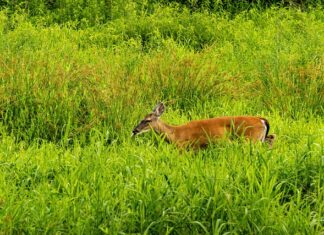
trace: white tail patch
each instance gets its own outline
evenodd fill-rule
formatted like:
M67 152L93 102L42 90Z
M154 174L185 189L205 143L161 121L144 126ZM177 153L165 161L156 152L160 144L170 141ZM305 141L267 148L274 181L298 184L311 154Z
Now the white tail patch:
M264 127L264 132L265 133L261 134L260 139L262 142L265 142L266 136L268 129L267 131L268 128L266 124L266 121L262 119L261 120L261 121Z

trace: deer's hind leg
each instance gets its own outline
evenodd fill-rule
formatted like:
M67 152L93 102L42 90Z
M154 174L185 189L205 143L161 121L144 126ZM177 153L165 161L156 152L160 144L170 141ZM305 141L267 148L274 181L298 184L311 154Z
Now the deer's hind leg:
M264 142L268 143L270 148L274 147L273 146L273 144L276 138L276 135L274 134L270 134L272 135L269 135L265 137L265 141Z

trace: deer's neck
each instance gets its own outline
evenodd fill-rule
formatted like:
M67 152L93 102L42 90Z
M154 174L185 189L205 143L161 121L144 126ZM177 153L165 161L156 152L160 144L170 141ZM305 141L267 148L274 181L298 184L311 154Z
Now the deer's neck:
M175 138L175 127L171 125L167 124L160 120L158 120L153 128L155 132L159 134L163 134L169 142L174 142Z

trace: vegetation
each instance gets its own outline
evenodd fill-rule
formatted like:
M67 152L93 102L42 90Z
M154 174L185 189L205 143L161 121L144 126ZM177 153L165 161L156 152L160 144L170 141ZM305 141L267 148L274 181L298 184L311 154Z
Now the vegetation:
M135 2L101 1L111 4L112 11L92 14L88 17L80 16L78 11L92 12L92 8L80 7L63 8L68 12L60 14L61 8L47 5L64 1L44 1L44 10L33 14L33 1L23 1L28 7L17 7L8 1L3 3L0 19L0 231L6 234L26 233L125 234L222 234L227 232L239 234L318 234L324 230L324 120L324 13L320 4L310 4L308 9L271 6L226 12L225 7L221 12L191 8L187 2L168 4L151 1L141 4ZM189 120L225 115L259 115L269 118L272 132L277 134L277 141L270 151L266 146L242 142L221 143L198 152L180 151L153 133L140 136L134 140L130 138L132 127L161 100L165 101L167 109L162 119L178 125ZM96 5L82 1L89 7ZM74 16L70 9L77 11ZM79 1L66 1L72 4Z
M8 10L9 14L22 11L26 12L31 19L36 21L40 20L47 24L72 22L79 27L84 27L97 25L102 23L106 23L113 20L126 17L130 14L145 15L154 14L156 8L160 6L172 6L173 8L186 9L192 12L219 13L224 13L230 16L233 16L243 11L254 9L264 9L275 6L278 7L295 7L303 10L307 10L317 6L323 6L323 0L239 0L241 1L233 0L146 0L142 1L134 0L127 1L119 0L34 0L2 0L0 3L0 8Z

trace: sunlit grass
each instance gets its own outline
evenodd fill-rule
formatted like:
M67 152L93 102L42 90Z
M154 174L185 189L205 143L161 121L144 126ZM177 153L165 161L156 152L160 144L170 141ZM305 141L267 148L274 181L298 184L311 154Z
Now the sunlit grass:
M9 234L75 233L80 234L222 234L228 232L239 234L317 234L323 231L324 115L323 71L324 39L323 12L315 9L305 14L296 10L272 9L262 12L243 13L231 20L224 17L200 13L176 12L168 8L146 18L114 21L106 25L80 30L54 25L47 27L32 24L22 16L10 20L2 11L0 20L0 233ZM278 136L273 148L243 141L221 142L200 151L181 151L150 132L131 140L131 130L161 99L167 107L162 119L168 123L179 124L192 120L225 115L256 115L266 117L272 126L270 132Z
M294 233L298 232L313 233L322 229L321 214L323 207L322 199L323 189L321 179L323 172L323 133L319 135L313 125L309 131L297 126L304 126L303 122L298 122L290 131L285 128L287 121L280 121L278 116L274 121L279 139L271 151L266 146L235 142L229 143L221 143L198 152L180 152L173 146L161 142L160 138L152 139L147 135L134 140L108 146L97 137L93 137L93 142L86 147L77 146L67 149L49 143L26 145L22 142L18 145L11 136L3 136L1 143L1 201L2 213L1 226L3 231L56 232L65 232L72 231L86 233L103 230L108 233L133 232L144 233L165 232L169 229L182 233L224 232L229 231L240 233Z

